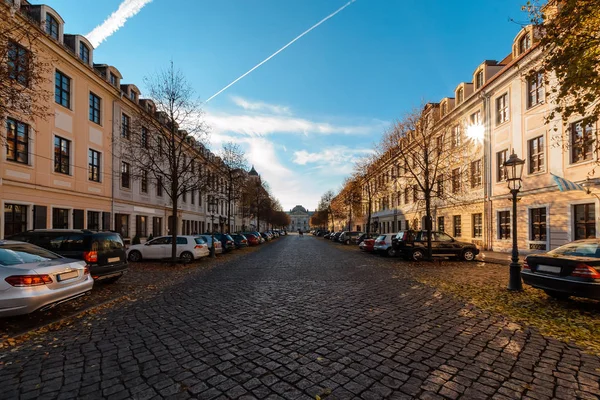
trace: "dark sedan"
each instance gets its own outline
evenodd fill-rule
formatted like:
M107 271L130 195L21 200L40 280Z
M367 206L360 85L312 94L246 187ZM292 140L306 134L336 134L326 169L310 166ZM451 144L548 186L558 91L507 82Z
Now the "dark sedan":
M600 239L586 239L569 243L546 253L527 256L523 266L522 276L525 283L536 288L544 290L551 297L563 299L573 296L596 299L600 300Z
M235 247L237 248L248 247L249 245L248 239L244 235L240 234L232 234L230 235L234 241Z
M458 241L445 233L433 231L431 234L432 257L448 257L461 259L467 261L473 261L479 252L476 246L471 243ZM423 259L427 253L427 231L415 231L410 230L399 232L392 240L392 246L396 254L415 261L419 261Z

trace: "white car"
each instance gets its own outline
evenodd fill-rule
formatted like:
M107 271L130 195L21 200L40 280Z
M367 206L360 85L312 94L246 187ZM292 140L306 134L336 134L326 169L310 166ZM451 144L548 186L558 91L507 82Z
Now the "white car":
M209 254L211 254L212 250L212 236L210 235L200 235L199 237L203 238L206 242L209 250ZM222 245L221 241L215 238L215 254L222 254L223 250L222 249Z
M151 240L143 244L131 245L127 251L127 257L130 262L138 262L144 259L167 259L171 257L172 245L172 236L162 236ZM177 236L177 249L176 256L185 263L188 263L209 255L209 248L206 241L202 236Z
M374 252L377 253L384 254L388 256L395 257L395 251L392 245L392 239L396 234L382 234L375 239L374 246Z

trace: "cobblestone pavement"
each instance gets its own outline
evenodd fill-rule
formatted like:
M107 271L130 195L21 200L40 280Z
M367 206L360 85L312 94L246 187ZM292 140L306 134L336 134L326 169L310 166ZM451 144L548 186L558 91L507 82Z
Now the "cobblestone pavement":
M336 246L318 238L289 236L247 256L190 276L189 280L154 298L110 310L97 319L82 321L60 331L36 337L26 344L0 354L0 398L108 398L112 399L187 398L218 399L235 398L349 398L377 399L386 398L518 398L547 399L595 398L599 395L600 359L493 315L468 307L436 290L395 276L390 263L369 255L339 250Z

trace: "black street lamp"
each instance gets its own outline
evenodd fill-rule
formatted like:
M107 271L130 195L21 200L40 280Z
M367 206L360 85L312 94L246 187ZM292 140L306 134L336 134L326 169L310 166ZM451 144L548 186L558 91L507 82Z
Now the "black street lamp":
M212 258L216 258L215 240L214 233L214 224L215 214L218 208L218 202L213 198L209 201L208 206L209 211L211 214L211 256Z
M519 264L517 238L517 195L521 188L523 167L525 162L516 155L513 149L513 152L508 159L503 164L505 175L507 179L508 187L512 195L512 200L513 204L512 215L513 244L511 261L510 266L510 275L509 279L508 290L515 291L522 291L521 269L521 265Z

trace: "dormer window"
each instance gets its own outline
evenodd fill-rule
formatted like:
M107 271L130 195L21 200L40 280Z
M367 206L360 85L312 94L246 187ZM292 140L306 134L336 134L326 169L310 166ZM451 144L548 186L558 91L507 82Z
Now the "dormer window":
M46 33L56 40L60 39L59 38L59 24L58 22L51 14L47 13L46 16L46 25L45 27Z
M112 73L110 73L110 82L113 86L117 86L117 79L116 75L115 75Z
M447 111L447 103L443 103L441 107L441 116L442 116L446 115Z
M459 88L457 92L457 104L459 104L463 102L464 96L464 92L463 88Z
M136 92L132 90L130 92L130 98L134 103L136 100Z
M522 54L528 50L531 46L531 39L529 34L525 34L519 41L519 54Z
M478 89L482 87L484 82L484 77L483 70L481 70L477 72L475 82L476 89Z
M87 64L89 64L89 60L90 52L89 48L82 42L80 42L79 45L79 56L82 61Z

